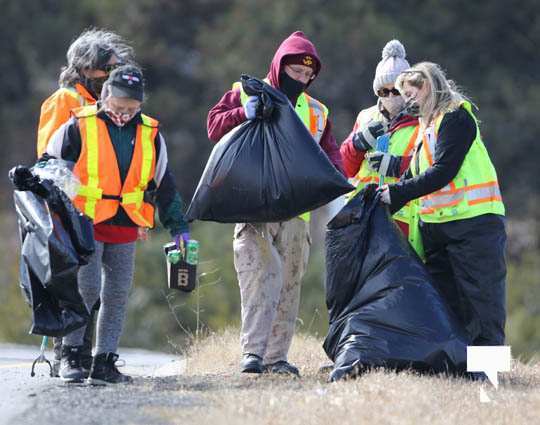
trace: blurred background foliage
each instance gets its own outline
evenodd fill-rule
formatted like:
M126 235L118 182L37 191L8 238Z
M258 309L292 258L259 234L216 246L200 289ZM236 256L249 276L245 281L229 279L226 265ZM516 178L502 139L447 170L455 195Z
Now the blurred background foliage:
M508 340L515 354L526 358L540 351L540 253L538 233L540 189L536 175L540 156L539 83L540 6L536 0L479 2L424 0L329 1L319 0L229 0L77 0L0 0L0 68L3 82L0 86L0 125L4 148L0 161L0 260L3 272L0 276L0 341L38 343L38 337L27 335L31 316L20 295L17 282L18 238L7 172L14 164L31 164L35 159L36 130L41 102L57 88L57 78L70 42L87 27L101 27L116 31L132 42L146 76L148 96L145 112L160 119L168 144L170 163L180 191L187 203L191 197L213 145L206 137L206 112L243 72L264 77L278 44L294 30L303 30L316 45L323 62L322 72L311 88L311 94L329 106L338 144L348 135L358 111L375 103L371 82L385 42L395 37L403 41L411 63L427 60L438 62L478 105L483 135L498 171L508 211ZM148 242L139 243L136 276L122 345L180 351L188 335L199 329L217 329L239 323L239 296L232 259L232 226L212 223L194 223L193 236L201 242L201 290L188 296L166 290L164 257L161 248L168 236L157 228ZM304 282L298 329L325 336L327 317L324 301L324 228L329 212L323 208L312 222L313 242L309 270Z

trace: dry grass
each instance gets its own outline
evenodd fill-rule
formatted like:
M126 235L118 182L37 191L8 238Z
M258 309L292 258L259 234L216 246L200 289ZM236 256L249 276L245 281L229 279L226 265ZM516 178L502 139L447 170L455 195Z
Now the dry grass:
M238 332L228 331L221 334L213 335L194 345L188 359L185 375L179 377L173 390L178 396L191 400L191 405L180 409L152 408L151 413L176 424L288 424L371 424L526 424L531 425L540 423L540 362L525 364L515 362L512 372L503 375L498 392L488 385L453 378L420 376L411 372L399 373L379 371L369 373L356 380L330 384L326 383L326 376L317 373L318 367L327 362L319 340L312 337L296 336L290 355L290 361L300 366L303 377L298 379L265 375L248 376L238 373L239 349ZM491 403L479 403L479 389L483 386L491 399Z

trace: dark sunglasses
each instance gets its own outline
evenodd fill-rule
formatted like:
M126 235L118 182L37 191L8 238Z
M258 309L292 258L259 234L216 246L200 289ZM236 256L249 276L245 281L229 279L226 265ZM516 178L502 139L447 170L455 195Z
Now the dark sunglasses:
M380 97L387 97L391 94L390 93L394 95L395 96L399 96L402 94L395 88L390 89L386 88L382 88L378 90L377 91L377 96Z
M123 65L123 63L119 62L112 64L106 64L99 68L99 70L106 72L108 74L109 74L115 69Z

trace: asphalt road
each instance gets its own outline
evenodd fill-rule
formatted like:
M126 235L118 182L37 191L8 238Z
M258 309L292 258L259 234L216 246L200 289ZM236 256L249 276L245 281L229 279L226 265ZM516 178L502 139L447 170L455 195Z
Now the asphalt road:
M0 425L72 424L81 425L97 424L101 425L116 424L168 424L151 413L163 406L171 407L197 404L197 400L181 397L175 392L177 379L182 373L185 364L179 357L162 353L127 349L120 350L121 357L127 363L120 371L134 376L134 383L96 387L85 385L65 385L57 378L50 378L48 366L44 364L37 365L35 378L30 376L31 363L39 354L39 347L34 347L0 344ZM46 352L47 359L52 359L52 352Z

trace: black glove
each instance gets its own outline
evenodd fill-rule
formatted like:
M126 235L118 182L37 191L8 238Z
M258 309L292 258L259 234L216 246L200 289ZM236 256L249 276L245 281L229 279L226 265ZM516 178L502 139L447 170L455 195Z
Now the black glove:
M352 141L355 148L360 151L366 151L371 150L376 148L377 138L383 135L387 130L386 126L383 122L379 121L370 121L365 127L361 128L358 132L354 134Z
M244 107L247 120L258 119L267 120L271 119L274 108L274 104L267 91L267 84L262 81L244 74L241 77L242 86L244 91L249 97L248 103ZM257 100L251 98L256 96Z
M34 175L28 167L20 165L12 168L9 172L9 177L17 190L22 191L30 191L44 198L48 196L50 192L52 182L49 180L42 181L38 176Z
M39 182L39 178L33 175L29 168L25 166L20 165L12 168L9 172L9 177L16 189L22 191L29 190L33 187Z
M388 177L392 177L399 178L400 176L401 161L402 157L400 156L396 156L386 153L377 151L370 153L365 157L367 158L369 167L374 171L383 176Z

